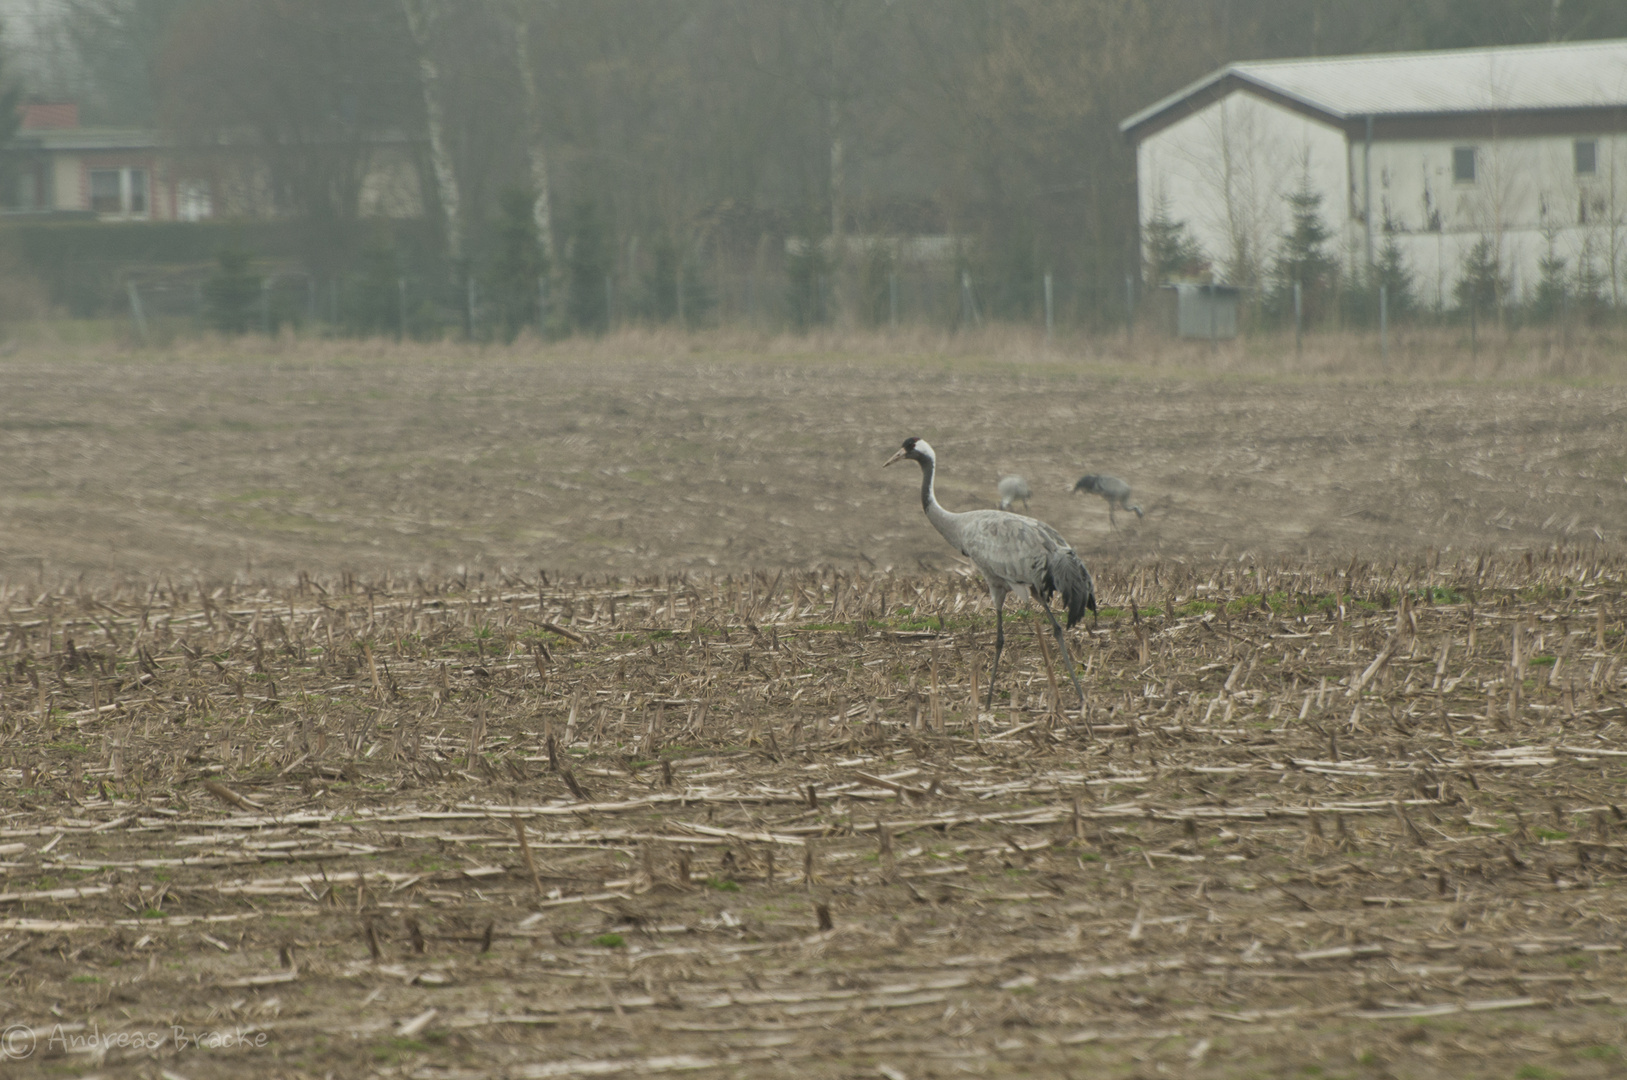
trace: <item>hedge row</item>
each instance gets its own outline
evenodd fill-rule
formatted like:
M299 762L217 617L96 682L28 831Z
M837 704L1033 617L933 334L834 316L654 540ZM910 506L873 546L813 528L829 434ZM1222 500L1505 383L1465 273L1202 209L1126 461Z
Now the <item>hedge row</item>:
M350 223L345 228L291 221L103 222L85 216L61 216L0 221L0 249L14 256L23 272L42 281L54 302L80 317L102 315L125 304L125 280L213 264L222 250L241 250L274 268L303 270L322 280L333 280L353 271L366 244L383 245L395 250L403 266L430 275L435 271L437 241L433 224L422 220Z

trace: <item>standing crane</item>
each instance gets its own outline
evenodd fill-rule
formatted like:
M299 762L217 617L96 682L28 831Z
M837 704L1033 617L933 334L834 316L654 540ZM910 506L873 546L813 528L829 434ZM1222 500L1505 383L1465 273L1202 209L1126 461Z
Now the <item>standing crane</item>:
M905 458L918 462L923 472L921 499L928 520L951 545L974 563L989 585L996 612L995 651L985 708L992 708L994 685L1003 644L1003 605L1008 594L1021 589L1036 599L1048 618L1083 711L1084 697L1062 629L1049 606L1050 596L1060 592L1067 612L1067 627L1075 625L1086 610L1096 612L1093 578L1069 544L1053 528L1035 519L1001 510L977 510L961 513L949 512L937 502L934 491L935 455L927 441L911 436L883 467Z
M1122 508L1134 512L1138 518L1143 517L1143 509L1140 505L1130 503L1131 488L1123 479L1107 474L1087 474L1079 479L1072 490L1095 494L1107 500L1110 517L1110 526L1116 530L1115 508Z
M1025 479L1019 475L1008 475L1001 478L996 485L1000 500L1000 509L1009 512L1016 501L1022 501L1026 512L1028 510L1031 491Z

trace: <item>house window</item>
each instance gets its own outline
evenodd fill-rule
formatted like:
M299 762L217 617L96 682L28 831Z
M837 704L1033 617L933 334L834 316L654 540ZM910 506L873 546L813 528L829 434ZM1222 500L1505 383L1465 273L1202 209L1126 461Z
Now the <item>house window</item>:
M128 187L128 195L127 208L129 213L133 215L146 215L148 211L148 173L144 170L132 169L127 171Z
M1587 140L1577 140L1574 144L1574 151L1575 173L1579 176L1591 176L1596 174L1597 168L1597 140Z
M144 217L149 215L149 179L147 170L130 168L92 169L89 173L91 202L90 209L95 213L107 215L124 215Z
M121 170L113 169L98 169L89 171L91 208L92 212L114 214L122 212Z
M1476 179L1476 148L1471 146L1453 148L1453 163L1454 181L1458 183L1473 184Z

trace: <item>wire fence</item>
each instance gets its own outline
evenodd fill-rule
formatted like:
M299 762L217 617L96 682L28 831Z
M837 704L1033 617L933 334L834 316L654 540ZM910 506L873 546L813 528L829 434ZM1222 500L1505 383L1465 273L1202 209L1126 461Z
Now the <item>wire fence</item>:
M511 336L522 327L549 338L636 326L735 327L771 332L810 330L830 326L878 329L924 327L954 332L996 325L1025 326L1052 334L1088 332L1204 337L1204 331L1182 335L1172 287L1148 286L1132 276L1115 279L1041 270L1002 274L952 262L856 268L838 275L826 267L801 268L792 260L766 266L718 260L661 278L636 265L617 267L595 282L562 274L516 287L473 273L340 273L323 276L291 265L262 266L227 319L213 284L221 279L218 266L97 268L69 282L73 303L58 305L87 318L128 319L132 332L144 340L160 325L177 334L215 330L276 335L287 330L317 335L486 340ZM1463 327L1471 336L1527 326L1592 327L1627 324L1627 310L1600 298L1548 297L1544 304L1470 304L1446 310L1397 305L1384 289L1345 292L1313 309L1299 303L1297 287L1292 297L1239 291L1221 337L1247 337L1292 329L1298 338L1354 330L1379 332L1410 326Z

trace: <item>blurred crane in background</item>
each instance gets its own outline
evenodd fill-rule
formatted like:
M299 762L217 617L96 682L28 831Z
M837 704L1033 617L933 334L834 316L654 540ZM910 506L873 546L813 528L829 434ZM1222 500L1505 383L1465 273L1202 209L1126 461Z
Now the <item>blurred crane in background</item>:
M1123 479L1107 474L1087 474L1079 479L1072 490L1095 494L1107 500L1110 517L1110 526L1116 529L1115 508L1122 508L1134 512L1138 518L1143 517L1143 508L1139 505L1130 503L1131 488Z
M997 489L1000 499L999 508L1004 511L1010 511L1015 502L1019 501L1023 503L1025 511L1029 510L1030 489L1025 479L1018 475L1008 475L998 480Z

